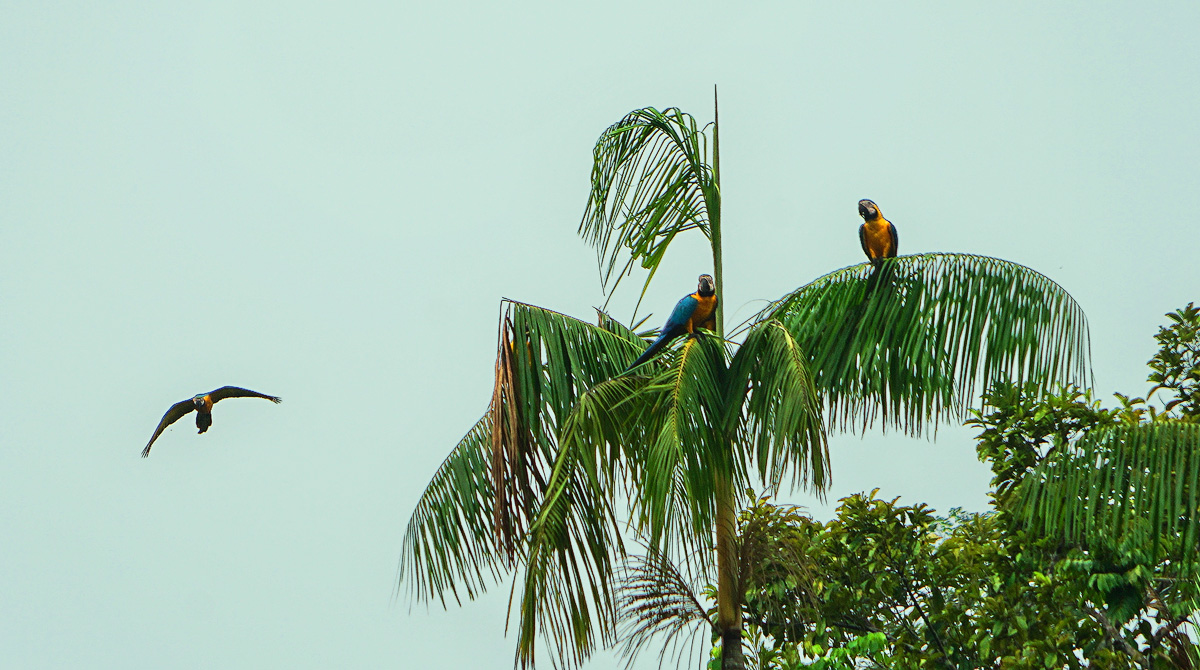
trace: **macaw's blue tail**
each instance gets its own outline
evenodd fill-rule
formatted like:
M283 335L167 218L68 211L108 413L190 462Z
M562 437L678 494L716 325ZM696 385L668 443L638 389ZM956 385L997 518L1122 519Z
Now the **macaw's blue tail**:
M649 360L661 350L670 340L673 334L664 332L625 370L627 372L641 365Z

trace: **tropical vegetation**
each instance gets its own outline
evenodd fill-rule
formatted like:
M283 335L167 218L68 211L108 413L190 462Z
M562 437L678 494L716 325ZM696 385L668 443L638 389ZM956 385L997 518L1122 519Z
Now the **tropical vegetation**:
M762 669L825 668L1200 668L1196 566L1200 550L1195 530L1200 449L1200 310L1190 305L1167 315L1171 322L1157 333L1160 349L1150 361L1151 392L1166 395L1161 405L1118 394L1119 406L1107 409L1078 387L1047 392L1034 386L997 383L986 398L991 410L974 412L970 424L980 428L976 453L992 468L992 510L978 515L957 510L942 518L923 505L906 506L867 493L843 499L833 520L821 524L792 507L759 500L741 513L741 535L757 556L747 577L746 621L753 640L750 665Z
M1038 391L1088 381L1088 334L1082 310L1060 286L1030 268L996 258L932 252L887 260L880 285L866 295L870 264L836 270L800 286L727 335L720 307L715 332L700 331L634 371L625 370L653 337L600 311L589 321L514 300L503 302L492 399L488 410L439 467L408 523L400 576L416 599L458 602L512 576L518 664L533 665L540 640L556 664L579 665L596 649L625 640L627 653L636 654L655 631L668 638L696 622L712 625L720 667L743 668L748 585L745 563L754 553L738 513L755 499L750 489L771 490L793 483L821 495L829 481L828 432L882 425L916 435L939 421L960 420L994 381L1010 378ZM591 191L578 232L596 250L601 277L610 293L636 271L643 272L642 296L674 239L700 233L710 242L718 299L725 288L718 121L702 126L685 111L644 108L631 112L602 133L594 149ZM715 612L705 612L694 597L672 588L688 575L704 575L714 583Z

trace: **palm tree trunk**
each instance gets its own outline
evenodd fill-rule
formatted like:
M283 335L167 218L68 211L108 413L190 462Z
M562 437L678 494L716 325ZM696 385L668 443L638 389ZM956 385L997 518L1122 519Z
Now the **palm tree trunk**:
M724 286L722 261L721 232L721 207L722 199L720 187L719 138L719 112L717 102L717 90L714 84L713 158L713 181L716 186L715 195L705 204L710 220L711 243L713 253L714 279L716 284L717 306L716 322L717 334L724 337L723 320L723 290Z
M718 571L717 622L722 638L722 670L745 670L745 661L742 649L742 634L741 597L738 586L739 560L737 540L737 515L736 500L728 472L715 473L717 567ZM714 84L713 175L716 186L715 197L706 205L709 213L714 272L717 295L716 327L718 337L724 337L723 320L723 290L724 286L721 238L721 206L719 156L719 117L716 86ZM732 445L726 437L726 447L732 450Z
M720 473L716 482L717 514L716 543L718 578L717 611L717 623L722 639L722 670L745 670L745 662L742 650L742 628L741 601L737 583L739 568L735 501L728 474Z

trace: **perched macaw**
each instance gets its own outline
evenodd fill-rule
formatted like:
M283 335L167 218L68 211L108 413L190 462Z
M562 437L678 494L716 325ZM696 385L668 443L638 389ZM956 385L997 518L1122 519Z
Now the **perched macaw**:
M864 222L859 229L860 242L864 252L872 264L877 268L881 265L884 258L895 258L898 251L898 236L895 226L883 216L877 205L872 200L864 199L858 202L858 211Z
M876 283L884 259L897 257L898 250L898 234L894 225L884 217L876 204L868 198L858 201L858 211L864 222L859 229L860 242L863 250L875 269L868 281L867 288L868 294Z
M150 440L142 452L142 457L148 457L152 445L159 435L170 425L192 411L197 411L196 423L199 433L204 433L212 424L212 409L216 402L226 398L243 397L250 397L268 399L275 403L280 403L282 398L263 394L247 389L231 386L226 386L204 394L199 394L187 400L181 401L171 406L163 416Z
M681 335L694 333L696 327L700 327L715 331L717 300L715 293L715 283L712 276L703 273L699 278L697 291L679 300L672 311L658 338L650 346L626 371L630 370L649 360L671 340Z

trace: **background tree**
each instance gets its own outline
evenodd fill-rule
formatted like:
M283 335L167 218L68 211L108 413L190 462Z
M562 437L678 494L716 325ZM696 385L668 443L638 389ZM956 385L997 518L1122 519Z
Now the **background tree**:
M773 489L787 476L819 493L827 482L826 425L866 427L879 421L915 434L929 421L962 416L978 384L1003 375L1049 385L1087 376L1087 336L1082 311L1062 289L1040 274L1013 263L978 256L933 254L890 259L885 282L866 301L863 288L871 266L864 264L829 274L795 291L738 329L741 345L725 340L723 313L718 310L716 335L690 338L630 375L622 371L646 345L645 339L600 311L595 325L531 305L506 301L501 321L494 391L489 411L440 467L408 524L401 575L417 598L470 597L510 570L518 570L518 662L531 664L539 635L558 661L581 663L598 645L615 643L619 610L666 592L672 581L618 598L615 569L627 558L626 528L641 538L649 557L713 576L723 668L742 667L742 543L736 518L752 478ZM602 134L594 150L591 193L579 233L597 249L601 276L611 291L638 264L647 271L643 294L674 238L697 229L710 240L718 297L724 292L718 124L702 127L686 112L647 108L633 111ZM687 597L662 611L646 605L630 623L633 636L660 628Z
M993 410L977 413L970 423L981 428L976 450L993 469L992 512L975 516L955 511L942 520L922 505L907 507L861 494L843 500L834 519L822 525L790 508L759 502L742 512L742 535L748 545L763 547L748 582L746 610L759 668L796 668L829 649L842 650L841 658L870 667L1123 668L1200 668L1200 650L1194 642L1200 585L1195 568L1197 547L1188 525L1198 511L1190 460L1200 449L1200 439L1188 436L1195 427L1191 381L1200 370L1200 311L1190 306L1167 315L1171 322L1155 336L1161 347L1150 362L1152 391L1167 390L1166 411L1155 411L1143 399L1121 396L1118 408L1104 409L1086 392L1071 388L1049 393L1033 385L997 384L986 398ZM1047 509L1063 514L1073 504L1089 505L1100 531L1071 536ZM1125 515L1152 494L1159 502L1141 505L1144 515L1136 520ZM861 637L874 632L883 635L882 646L864 647ZM1094 481L1120 481L1124 499Z
M1095 574L1090 583L1103 592L1105 605L1093 614L1104 625L1114 643L1119 643L1144 667L1151 668L1156 658L1169 657L1182 664L1180 648L1187 648L1187 667L1200 664L1200 658L1179 631L1200 609L1197 586L1200 573L1200 406L1196 395L1200 382L1200 310L1192 304L1166 315L1171 322L1155 336L1161 348L1150 361L1151 394L1164 390L1168 397L1162 412L1142 399L1117 394L1123 406L1111 412L1113 420L1086 426L1077 439L1055 439L1013 493L1015 513L1031 529L1086 554L1079 565Z

